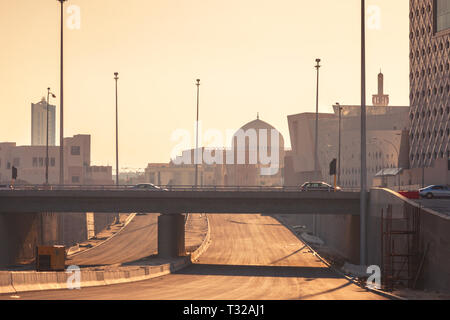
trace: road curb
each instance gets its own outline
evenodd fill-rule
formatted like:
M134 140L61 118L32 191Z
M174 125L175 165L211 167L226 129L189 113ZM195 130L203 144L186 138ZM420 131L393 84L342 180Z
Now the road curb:
M113 239L116 235L120 234L125 227L133 220L136 215L136 213L134 213L127 217L127 218L120 230L115 233L105 240L85 250L79 251L69 254L67 254L68 257L72 257L71 258L83 253L87 252L107 242L111 239Z
M207 223L207 233L202 243L191 255L191 262L198 260L198 259L208 248L211 242L210 237L210 225L208 215L205 214L206 219Z
M365 290L385 297L394 300L408 300L408 299L398 296L379 290L365 287L361 287L357 281L356 282L354 278L350 277L334 267L325 259L320 256L306 241L306 240L300 237L291 226L286 223L281 219L275 216L272 216L289 230L290 230L292 234L298 238L313 254L315 256L329 268L357 286Z

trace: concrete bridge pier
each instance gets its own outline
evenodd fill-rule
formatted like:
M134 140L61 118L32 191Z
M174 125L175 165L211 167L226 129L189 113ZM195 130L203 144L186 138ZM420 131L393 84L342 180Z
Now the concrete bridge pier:
M180 213L162 213L158 218L158 256L168 258L183 256L185 255L185 226L184 215Z

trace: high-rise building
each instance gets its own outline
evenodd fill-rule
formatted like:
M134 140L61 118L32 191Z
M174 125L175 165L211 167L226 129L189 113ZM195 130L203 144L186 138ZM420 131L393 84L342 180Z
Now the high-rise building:
M450 157L449 139L450 135L449 119L450 111L450 73L449 68L450 46L450 0L410 0L410 103L411 107L410 118L411 125L410 134L410 163L412 168L436 167L437 163L446 162Z
M47 127L47 103L44 97L42 100L35 104L31 103L31 146L39 146L46 145L46 141L47 137L46 133ZM55 115L56 109L54 105L48 105L48 142L49 146L55 146Z

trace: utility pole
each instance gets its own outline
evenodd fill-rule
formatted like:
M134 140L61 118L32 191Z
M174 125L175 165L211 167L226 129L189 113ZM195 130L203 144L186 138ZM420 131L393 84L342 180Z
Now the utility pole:
M367 259L366 255L367 249L367 237L366 233L367 229L367 188L367 174L366 143L367 145L366 136L366 73L365 38L365 0L361 0L361 174L360 203L360 265L366 265Z
M319 169L318 162L318 137L319 115L318 105L319 97L319 77L320 61L321 61L318 57L316 60L316 65L315 67L317 71L316 94L316 109L315 130L315 137L314 158L314 174L315 180L318 180L318 173ZM315 236L317 233L317 214L313 214L313 232Z
M118 83L117 85L119 77L118 76L118 72L116 72L114 73L115 85L115 92L116 112L116 186L119 186L119 158L118 153L119 155L118 148L118 87L117 89Z
M319 112L318 108L319 102L319 70L321 66L320 65L320 59L316 59L316 63L317 63L315 67L317 71L317 78L316 99L316 109L315 130L315 138L314 163L314 167L315 175L316 175L319 169L318 162L318 134L319 116Z
M341 169L341 122L342 106L338 103L335 104L338 106L339 116L339 127L338 150L338 160L337 185L340 186L341 182L340 183Z
M64 184L64 116L64 112L63 114L64 109L63 88L63 47L64 13L64 2L68 0L56 0L60 2L61 17L60 34L61 39L60 42L60 173L59 184L62 185Z
M194 158L195 164L195 186L197 189L198 185L198 140L198 134L199 114L199 95L200 79L198 79L196 80L197 92L197 108L196 127L196 146Z

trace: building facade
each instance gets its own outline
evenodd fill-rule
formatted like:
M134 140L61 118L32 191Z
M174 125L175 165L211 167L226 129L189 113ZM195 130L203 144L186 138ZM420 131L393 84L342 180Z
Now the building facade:
M47 141L47 136L46 132L47 128L47 103L44 97L42 100L35 104L31 103L31 146L39 146L46 145ZM55 122L56 108L54 105L48 105L48 144L51 146L55 146L55 130L56 126Z
M199 148L198 153L202 155L198 165L198 186L283 186L284 160L284 138L276 128L258 118L244 125L233 135L231 148ZM194 160L195 149L182 151L182 154L168 163L150 163L145 170L146 181L154 184L166 186L195 186L195 167Z
M90 155L91 139L90 135L77 135L63 139L64 143L65 161L64 165L65 177L65 184L74 185L92 184L105 185L113 184L111 166L91 166L90 161ZM11 171L12 165L18 169L18 182L28 184L41 184L45 183L46 157L46 146L17 146L16 143L7 143L0 143L0 182L7 183L11 182ZM49 184L59 184L59 146L49 146Z
M342 187L351 188L360 188L360 136L360 106L342 105L333 105L333 113L319 113L319 133L318 142L319 172L314 172L314 151L315 113L305 113L288 116L288 120L292 150L288 155L289 167L290 172L286 172L287 179L286 184L292 186L301 184L308 181L319 180L334 184L334 176L329 176L329 165L333 159L338 159L338 182ZM379 74L378 79L379 90L377 95L372 96L376 106L367 106L367 175L368 187L372 186L372 181L378 172L385 168L400 169L408 168L408 143L409 123L408 116L410 108L406 106L388 106L389 98L383 91L383 75ZM339 167L339 133L341 137L341 154Z
M436 162L447 162L450 157L450 148L449 144L450 130L449 122L450 112L450 18L450 0L410 0L410 101L411 107L410 120L411 124L410 137L411 146L409 155L412 168L444 167Z

